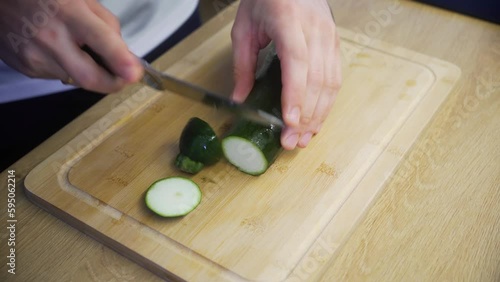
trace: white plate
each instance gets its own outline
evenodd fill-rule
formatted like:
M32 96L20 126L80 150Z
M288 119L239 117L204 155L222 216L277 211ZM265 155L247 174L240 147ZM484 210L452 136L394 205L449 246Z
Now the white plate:
M165 40L184 24L189 17L194 13L198 4L198 0L144 0L140 1L134 0L102 0L100 2L119 18L121 24L122 36L132 52L142 58ZM73 89L73 86L64 85L58 80L53 80L31 79L13 70L0 61L0 103L2 103L39 96L50 94Z

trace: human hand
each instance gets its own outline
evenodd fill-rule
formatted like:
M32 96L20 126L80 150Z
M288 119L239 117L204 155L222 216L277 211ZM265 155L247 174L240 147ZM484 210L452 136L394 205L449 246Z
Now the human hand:
M290 150L297 146L302 148L307 146L313 135L318 133L332 106L341 83L340 53L339 40L332 14L326 0L241 0L232 32L235 84L233 99L237 101L243 101L248 95L254 83L258 52L272 41L275 43L278 56L281 62L282 74L282 104L283 118L286 126L281 135L281 143L284 148Z
M0 57L6 64L30 77L37 78L58 79L62 81L73 80L74 85L93 91L105 93L117 91L127 84L138 81L142 76L142 68L138 60L128 49L120 34L120 26L116 17L96 0L0 0L2 8L0 12ZM88 46L104 59L106 65L115 75L111 74L99 65L85 52L80 48L84 45Z

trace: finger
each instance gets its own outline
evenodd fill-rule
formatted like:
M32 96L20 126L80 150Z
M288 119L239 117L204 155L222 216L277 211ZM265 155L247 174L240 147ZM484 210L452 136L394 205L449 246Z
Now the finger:
M294 149L300 139L303 130L300 126L300 120L303 102L306 91L308 62L307 48L304 35L298 23L286 26L278 33L269 37L274 38L277 53L280 59L282 72L282 104L283 118L287 128L282 132L281 141L282 146L288 150Z
M306 91L308 64L308 59L307 48L301 26L296 24L291 26L286 27L279 33L274 36L276 46L276 50L281 62L282 76L282 107L284 120L287 126L296 127L300 126L300 118Z
M104 6L98 2L96 1L90 1L89 6L92 11L100 18L106 23L107 23L110 28L114 30L117 34L121 33L120 23L117 17L109 10Z
M63 81L68 79L69 75L63 68L54 58L50 56L46 59L44 63L39 65L37 69L38 73L35 78L50 79L55 79Z
M107 67L111 69L113 73L128 82L137 82L142 76L143 70L137 58L129 51L127 46L119 34L115 33L106 23L89 10L74 14L72 19L68 25L77 40L87 45L102 57Z
M325 87L325 92L321 94L318 100L318 102L316 106L316 111L317 117L315 117L316 121L315 123L314 121L314 126L311 126L309 130L313 133L313 135L318 133L321 129L322 125L326 119L332 107L335 100L335 95L326 88Z
M292 150L296 147L299 140L301 136L301 132L295 128L289 127L285 127L282 132L281 135L280 141L282 146L285 150Z
M325 65L325 75L324 86L315 109L315 116L312 118L316 121L316 126L313 133L317 134L320 130L322 124L326 119L335 101L336 96L339 90L341 82L341 73L340 48L336 34L332 36L334 41L329 46L329 51L325 52L327 59Z
M36 44L29 44L25 46L22 52L21 62L21 67L20 71L26 75L33 78L54 79L58 79L60 80L65 79L69 76L64 69L60 65L53 57L51 53L41 49L42 47Z
M250 92L254 84L256 67L259 49L258 43L252 33L250 20L246 18L246 15L239 13L231 32L231 36L233 48L233 65L235 86L232 95L232 99L239 102L243 102Z
M306 127L313 119L317 102L323 87L324 73L324 68L325 60L324 55L325 43L318 28L313 28L306 36L308 51L308 66L307 79L306 94L302 111L301 123Z
M310 31L306 36L308 48L309 59L308 63L309 63L307 78L307 87L306 89L307 93L303 104L302 115L300 122L303 129L303 133L298 143L298 147L303 148L307 146L313 136L313 132L317 127L317 120L314 119L316 107L323 87L324 73L324 59L325 40L322 40L323 36L321 36L319 28L308 29Z
M70 76L75 82L75 84L89 90L105 93L114 92L122 88L125 84L123 80L111 74L101 67L86 53L80 49L80 48L72 38L65 25L60 24L55 24L46 29L40 30L38 40L41 45L55 60L66 72L67 76L62 79L66 80Z

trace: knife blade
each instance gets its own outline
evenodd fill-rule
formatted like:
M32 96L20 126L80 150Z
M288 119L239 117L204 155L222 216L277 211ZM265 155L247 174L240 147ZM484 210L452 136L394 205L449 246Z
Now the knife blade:
M235 102L225 97L218 95L200 87L196 86L163 73L157 70L144 60L139 58L144 68L145 72L141 82L144 84L161 91L168 90L177 94L216 108L221 108L232 112L242 117L258 123L266 125L271 124L277 126L284 127L283 120L272 114L259 109L253 108L242 103Z
M177 94L219 109L219 108L227 110L249 120L262 124L267 125L271 124L275 126L284 127L284 123L282 119L272 114L259 109L254 108L244 104L235 102L225 97L218 95L200 87L193 85L161 72L152 67L147 61L138 57L145 71L141 82L146 85L155 89L162 91L168 90ZM96 63L112 74L114 74L99 54L86 45L80 48L92 57Z

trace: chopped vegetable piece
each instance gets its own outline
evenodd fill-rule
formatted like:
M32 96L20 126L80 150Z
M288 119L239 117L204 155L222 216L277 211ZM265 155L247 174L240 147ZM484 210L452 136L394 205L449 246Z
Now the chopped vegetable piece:
M148 189L145 196L145 202L148 208L152 210L155 213L163 217L173 217L184 216L196 208L200 202L202 194L197 184L191 180L183 177L170 177L161 179L153 183Z
M182 156L177 156L176 162L176 166L183 171L193 173L199 172L203 167L191 164L184 166L184 159L187 158L193 162L202 164L206 166L214 164L222 158L222 150L220 141L214 131L208 123L197 117L193 117L188 122L182 131L179 144L180 154Z
M274 125L261 125L245 119L239 118L223 139L222 146L224 155L229 162L245 173L253 175L259 175L265 172L274 161L282 150L280 138L282 128ZM273 54L264 69L264 72L256 80L254 86L249 95L245 103L281 117L281 91L282 87L280 62L277 56Z

